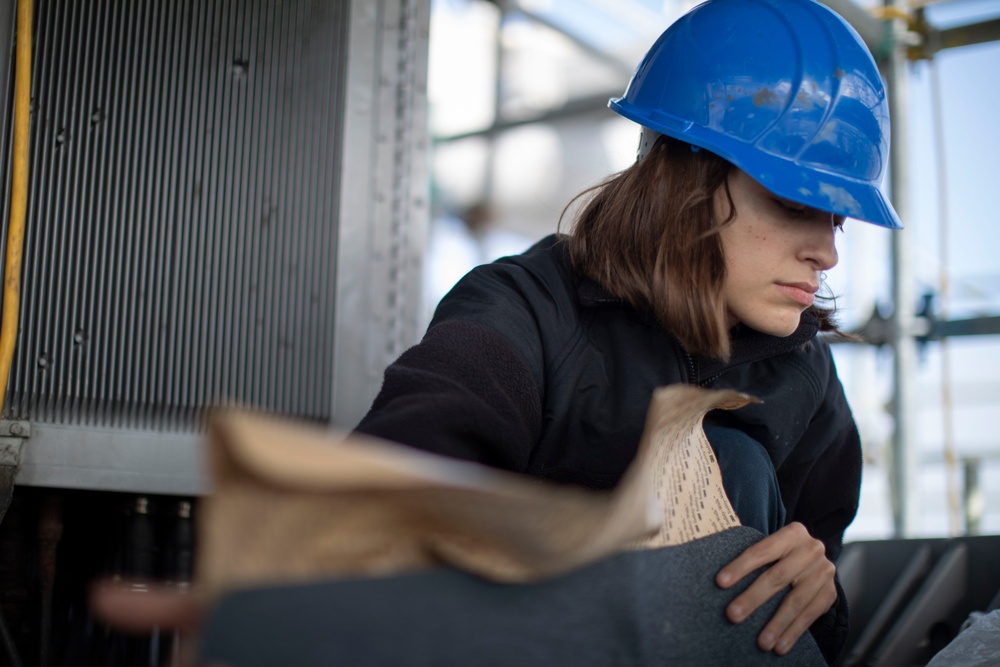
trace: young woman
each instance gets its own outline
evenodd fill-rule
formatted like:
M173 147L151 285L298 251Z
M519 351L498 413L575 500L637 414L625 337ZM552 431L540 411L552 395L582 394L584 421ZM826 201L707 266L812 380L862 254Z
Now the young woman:
M856 33L837 15L814 0L709 0L680 19L662 35L638 67L623 97L611 101L610 108L643 126L638 162L591 191L569 235L550 235L525 253L472 270L440 304L424 339L387 369L383 388L357 430L418 447L551 480L601 488L614 486L635 454L651 394L657 386L680 382L739 390L762 398L763 403L706 417L705 429L719 456L726 488L742 521L767 535L716 575L718 586L729 587L760 566L771 567L729 605L726 615L737 624L778 591L793 587L757 640L761 649L782 654L809 628L831 662L846 639L846 608L833 565L857 508L861 468L859 437L827 344L816 337L819 331L837 331L830 312L814 302L824 274L838 263L835 239L847 216L890 228L901 227L880 186L888 154L889 127L885 94L875 63Z

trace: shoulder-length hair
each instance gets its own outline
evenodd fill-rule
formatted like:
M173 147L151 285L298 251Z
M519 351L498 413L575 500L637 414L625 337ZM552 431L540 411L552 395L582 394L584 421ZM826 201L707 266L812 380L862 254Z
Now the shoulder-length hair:
M588 197L566 240L574 269L600 284L605 290L641 310L651 313L690 353L728 359L731 350L727 311L722 295L726 270L719 230L737 215L727 181L734 165L713 153L663 135L644 158L577 197ZM819 321L821 330L836 331L832 310L812 306L810 310ZM722 187L728 204L728 217L716 220L714 197Z

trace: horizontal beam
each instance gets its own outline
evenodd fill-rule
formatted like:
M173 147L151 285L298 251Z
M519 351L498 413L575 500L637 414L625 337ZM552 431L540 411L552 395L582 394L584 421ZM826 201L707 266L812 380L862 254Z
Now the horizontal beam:
M1000 315L995 315L953 320L939 320L925 311L918 314L914 319L915 330L912 335L921 343L959 336L1000 335ZM831 343L861 343L879 346L891 343L894 323L892 319L883 315L876 308L867 321L860 327L848 333L858 340L847 339L831 336L826 339Z
M205 447L207 435L195 433L172 433L103 429L61 425L32 423L30 437L24 441L21 453L21 464L16 481L17 485L190 496L205 494L209 486Z
M514 128L535 123L544 123L603 111L607 109L608 100L613 97L618 97L623 93L620 89L600 94L583 97L569 101L563 106L521 118L500 120L483 129L453 135L439 136L433 137L433 143L444 143L479 136L493 136ZM608 118L615 117L608 111Z
M938 52L942 50L977 44L986 43L1000 40L1000 18L948 28L941 30L928 25L922 15L918 27L923 36L921 43L910 49L909 58L914 59L928 59Z
M995 335L1000 334L1000 316L985 316L974 318L936 322L932 323L928 336L929 340L940 340L947 337L956 336L979 335Z

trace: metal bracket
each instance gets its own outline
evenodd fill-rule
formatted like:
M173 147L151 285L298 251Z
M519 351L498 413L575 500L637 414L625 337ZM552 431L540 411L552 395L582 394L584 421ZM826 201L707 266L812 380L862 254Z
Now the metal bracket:
M0 466L6 466L19 467L21 450L24 440L30 437L31 429L30 422L14 420L0 420Z
M935 292L927 292L922 296L920 305L913 318L912 328L909 332L921 347L932 341L940 341L948 337L976 335L1000 335L1000 315L984 315L968 319L952 320L939 319L935 307ZM892 317L884 315L877 304L868 320L858 328L848 333L861 340L854 340L832 337L827 338L831 343L852 342L859 342L881 347L892 342L896 324Z
M24 440L30 436L30 423L26 421L0 420L0 522L4 517L12 499L16 477L20 468L21 460L21 451Z

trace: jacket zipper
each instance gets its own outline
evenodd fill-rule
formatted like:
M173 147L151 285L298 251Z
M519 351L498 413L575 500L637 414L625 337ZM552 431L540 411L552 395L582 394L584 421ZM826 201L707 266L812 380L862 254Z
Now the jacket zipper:
M680 346L684 353L687 362L689 373L689 384L698 385L697 379L697 375L695 365L692 357L683 346Z
M694 385L704 387L725 373L728 368L712 376L701 381L698 381L696 367L692 356L682 347L687 363L689 374L689 379L688 383Z
M700 382L698 386L706 386L713 381L719 377L724 373L720 372Z

